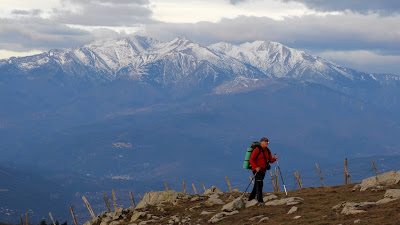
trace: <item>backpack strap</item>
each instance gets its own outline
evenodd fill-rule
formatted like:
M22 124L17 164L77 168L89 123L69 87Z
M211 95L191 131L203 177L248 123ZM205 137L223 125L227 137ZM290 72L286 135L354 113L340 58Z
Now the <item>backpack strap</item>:
M269 163L269 158L267 158L264 151L261 146L259 148L258 146L259 152L256 157L256 160L261 153L262 152L264 156L265 161L268 163ZM267 150L270 157L271 153L269 149L268 148L267 146Z

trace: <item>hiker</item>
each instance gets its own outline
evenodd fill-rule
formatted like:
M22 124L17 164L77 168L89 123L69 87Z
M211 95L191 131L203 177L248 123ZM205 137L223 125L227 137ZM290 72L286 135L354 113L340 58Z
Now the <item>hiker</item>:
M260 138L260 143L261 147L258 147L254 149L250 157L249 161L251 165L253 174L255 174L255 181L253 189L249 197L249 201L253 200L256 196L259 203L263 202L262 190L263 186L263 180L265 176L266 170L270 170L270 166L269 163L271 163L275 162L278 157L275 153L274 158L268 148L269 139L265 137Z

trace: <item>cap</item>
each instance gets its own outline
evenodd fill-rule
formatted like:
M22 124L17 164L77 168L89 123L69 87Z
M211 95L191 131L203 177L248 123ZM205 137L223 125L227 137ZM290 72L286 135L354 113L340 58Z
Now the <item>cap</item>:
M269 142L268 138L264 137L263 136L260 140L260 142L266 141Z

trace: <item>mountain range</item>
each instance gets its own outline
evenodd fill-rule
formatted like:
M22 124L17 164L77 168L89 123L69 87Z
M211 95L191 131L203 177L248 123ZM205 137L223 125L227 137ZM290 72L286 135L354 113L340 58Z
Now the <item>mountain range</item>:
M233 182L239 184L244 177L248 179L248 172L241 168L246 148L262 136L269 137L271 151L278 154L284 175L318 162L321 166L342 161L344 157L355 158L384 156L389 158L400 154L400 145L397 138L400 134L400 122L398 118L400 111L400 76L392 74L377 74L357 71L272 41L257 41L235 45L228 43L218 43L205 46L180 37L166 43L143 35L117 39L97 40L81 47L70 49L55 49L38 55L0 60L0 161L18 165L19 170L36 171L42 178L44 170L49 172L43 182L49 179L65 188L65 199L75 199L70 194L89 190L98 191L105 187L132 188L139 192L157 189L165 182L173 184L185 179L195 182L203 181L217 185L228 175ZM7 187L7 183L1 183L8 192L12 194L13 188Z

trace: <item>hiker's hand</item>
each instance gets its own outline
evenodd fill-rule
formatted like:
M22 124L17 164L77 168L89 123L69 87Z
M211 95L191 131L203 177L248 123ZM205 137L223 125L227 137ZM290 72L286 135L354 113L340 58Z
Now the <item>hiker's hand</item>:
M256 172L258 172L262 169L259 167L258 167L256 168Z
M274 158L277 159L278 159L278 157L275 153Z

